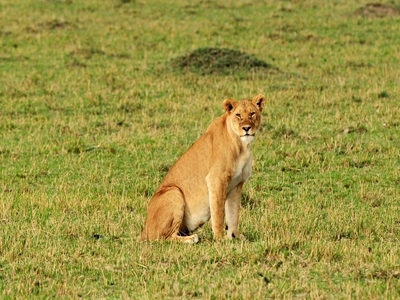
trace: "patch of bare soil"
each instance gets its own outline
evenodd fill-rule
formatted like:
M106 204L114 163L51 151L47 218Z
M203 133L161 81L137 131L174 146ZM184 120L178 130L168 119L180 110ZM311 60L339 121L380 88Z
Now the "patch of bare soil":
M173 59L171 63L174 69L180 71L188 71L202 75L208 75L212 74L219 75L229 75L237 73L256 72L271 69L276 69L267 63L249 54L235 50L223 48L200 48L185 55Z
M356 12L356 14L359 15L366 17L375 17L380 18L387 17L400 16L400 7L391 6L383 4L377 3L371 3L359 8Z

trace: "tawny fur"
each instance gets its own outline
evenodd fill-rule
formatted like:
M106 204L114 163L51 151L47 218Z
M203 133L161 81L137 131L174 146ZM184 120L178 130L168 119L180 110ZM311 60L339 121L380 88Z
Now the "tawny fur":
M231 99L224 100L223 105L225 113L212 122L205 133L178 160L169 171L149 203L147 216L144 229L139 238L140 241L161 239L176 240L187 243L198 243L198 236L192 233L211 218L212 228L215 239L221 239L224 235L224 222L227 226L227 238L244 238L238 231L240 201L243 183L251 176L252 157L251 146L255 134L260 127L261 113L265 103L265 97L257 94L252 100L235 101Z

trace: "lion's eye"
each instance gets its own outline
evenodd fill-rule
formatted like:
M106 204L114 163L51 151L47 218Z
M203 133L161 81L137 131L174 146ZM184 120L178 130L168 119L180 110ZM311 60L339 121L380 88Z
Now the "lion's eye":
M255 114L255 112L251 112L250 115L252 118Z
M236 114L236 117L239 119L241 119L241 115L240 114Z

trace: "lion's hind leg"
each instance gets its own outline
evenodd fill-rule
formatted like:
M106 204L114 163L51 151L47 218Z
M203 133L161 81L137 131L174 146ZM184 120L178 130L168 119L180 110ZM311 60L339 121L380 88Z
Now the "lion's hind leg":
M197 235L185 236L180 236L179 234L184 217L185 205L185 201L183 193L180 188L173 186L169 186L161 189L154 195L150 201L148 209L148 213L144 229L139 240L158 240L160 239L175 240L186 243L197 243L198 239Z

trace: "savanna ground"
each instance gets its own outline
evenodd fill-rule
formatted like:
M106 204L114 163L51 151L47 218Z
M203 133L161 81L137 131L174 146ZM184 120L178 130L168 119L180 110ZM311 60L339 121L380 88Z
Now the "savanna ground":
M258 1L156 1L0 0L0 298L120 298L145 299L164 298L235 299L294 298L317 299L394 299L400 297L400 70L400 10L395 1ZM254 143L254 172L244 191L241 214L241 229L248 241L214 242L209 223L197 232L202 240L198 245L184 245L166 242L137 243L136 239L143 226L148 200L171 165L204 131L212 119L222 113L221 102L228 97L238 99L251 97L262 92L268 99L261 132ZM240 51L270 66L262 69L219 68L208 71L184 67L175 61L208 48Z

